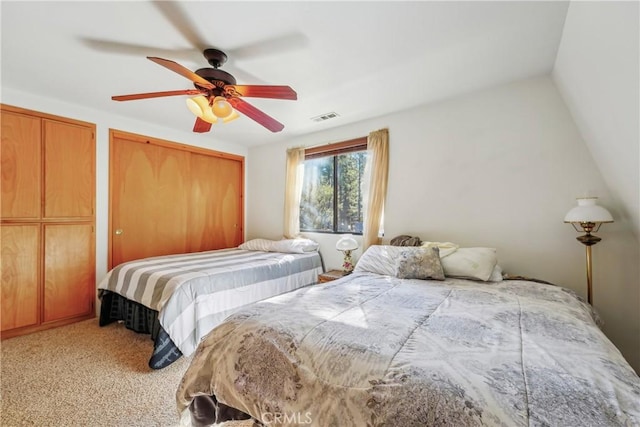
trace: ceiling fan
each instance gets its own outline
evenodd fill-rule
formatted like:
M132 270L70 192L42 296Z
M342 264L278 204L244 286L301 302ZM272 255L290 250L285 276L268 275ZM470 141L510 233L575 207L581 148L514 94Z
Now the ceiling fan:
M192 131L201 133L210 131L212 124L219 120L227 122L238 117L238 111L273 132L278 132L283 129L284 125L244 100L243 97L265 98L291 100L297 100L297 94L290 86L258 85L237 85L234 76L218 68L227 60L227 55L219 49L208 48L203 51L204 56L213 68L200 68L194 72L173 61L157 57L147 57L148 59L185 77L193 82L195 89L178 90L124 95L112 96L112 100L123 101L182 95L197 95L187 100L187 106L197 117Z

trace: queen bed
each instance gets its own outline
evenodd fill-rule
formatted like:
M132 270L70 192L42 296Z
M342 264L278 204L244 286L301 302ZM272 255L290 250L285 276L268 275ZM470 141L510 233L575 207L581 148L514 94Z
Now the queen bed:
M178 409L192 425L208 425L231 419L253 419L265 425L367 426L501 425L510 426L640 426L640 379L611 342L603 334L590 307L567 288L529 280L489 280L492 276L482 273L483 280L445 276L440 262L424 248L394 249L373 246L362 257L353 275L258 302L234 314L213 330L199 346L177 390Z
M315 243L304 239L273 241L262 239L255 239L235 248L147 258L124 263L109 271L98 287L101 300L100 325L104 326L115 321L123 321L126 327L137 332L150 334L154 342L154 349L149 362L150 368L159 369L167 366L182 356L191 354L205 335L232 313L251 303L316 283L318 275L323 272L322 261Z

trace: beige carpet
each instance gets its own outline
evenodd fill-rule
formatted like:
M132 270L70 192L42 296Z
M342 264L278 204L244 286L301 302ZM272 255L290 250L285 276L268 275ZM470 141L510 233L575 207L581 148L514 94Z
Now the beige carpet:
M166 368L158 371L151 370L147 365L153 346L150 336L135 333L116 323L100 329L97 318L72 325L1 341L1 426L105 426L114 427L145 426L176 426L180 425L175 403L175 391L189 361L183 358Z

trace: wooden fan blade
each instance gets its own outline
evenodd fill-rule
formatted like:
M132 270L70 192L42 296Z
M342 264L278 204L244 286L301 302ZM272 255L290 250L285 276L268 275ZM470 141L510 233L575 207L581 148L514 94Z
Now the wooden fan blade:
M198 95L204 92L197 89L191 89L189 90L182 90L168 91L147 93L133 94L116 96L112 96L112 100L119 101L125 101L141 99L153 98L170 96L185 95Z
M155 57L148 57L146 58L160 65L185 77L195 83L204 88L211 89L215 88L213 84L192 71L177 63L173 61L161 58Z
M256 85L226 85L224 89L228 96L236 96L249 97L297 100L297 94L291 87L287 86Z
M198 117L197 117L194 125L193 132L204 133L209 132L212 126L212 124L203 120Z
M227 98L228 102L237 110L266 128L273 132L280 132L284 127L284 125L250 104L240 98Z

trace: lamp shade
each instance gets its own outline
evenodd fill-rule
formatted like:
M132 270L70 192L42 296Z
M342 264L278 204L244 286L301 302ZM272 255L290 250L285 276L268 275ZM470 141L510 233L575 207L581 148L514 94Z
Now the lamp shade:
M358 249L358 242L353 238L351 234L345 234L337 241L336 245L336 249L340 251L349 251Z
M228 116L222 119L223 123L227 123L236 119L239 118L239 115L237 111L233 110Z
M597 197L590 197L586 198L577 198L578 205L574 207L565 215L564 222L569 223L609 223L614 221L609 211L596 203Z
M209 123L214 123L219 119L214 115L206 97L200 95L195 97L187 99L186 102L187 106L192 113L201 119Z
M214 115L219 118L225 118L232 114L233 108L229 102L225 98L220 96L216 96L213 101L211 109L212 109Z

